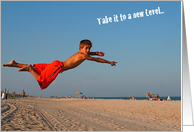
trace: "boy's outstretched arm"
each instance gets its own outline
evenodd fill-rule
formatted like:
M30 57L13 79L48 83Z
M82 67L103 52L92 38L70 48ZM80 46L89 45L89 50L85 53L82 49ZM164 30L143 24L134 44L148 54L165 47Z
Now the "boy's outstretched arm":
M104 52L89 52L89 55L93 55L104 56Z
M100 58L97 58L89 56L90 57L86 57L87 60L94 61L101 63L107 63L112 65L110 66L116 66L116 64L117 62L112 61L108 61L104 59Z

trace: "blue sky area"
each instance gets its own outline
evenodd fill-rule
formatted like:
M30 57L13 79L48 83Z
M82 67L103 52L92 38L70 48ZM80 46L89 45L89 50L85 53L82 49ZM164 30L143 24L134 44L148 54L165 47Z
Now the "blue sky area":
M57 78L46 90L40 90L39 85L31 74L27 72L17 72L18 68L1 67L1 90L8 89L11 92L21 93L24 88L27 94L39 96L66 96L70 95L75 96L78 91L82 92L85 96L108 96L145 96L144 93L148 92L157 93L161 96L181 96L181 1L146 2L142 1L138 2L127 1L117 2L94 1L81 2L77 1L71 2L64 1L56 2L46 1L48 2L33 1L29 2L25 1L1 1L1 64L7 63L13 59L18 62L26 64L43 63L50 63L55 60L64 61L79 50L79 42L83 39L90 39L93 43L92 51L103 51L105 54L104 59L117 62L117 66L113 67L108 64L103 64L95 62L86 61L76 68L62 73ZM111 22L102 25L102 21L105 16L113 18ZM160 12L147 16L146 11L158 9L159 6ZM133 18L133 13L143 12L144 17ZM120 14L125 15L127 20L121 21ZM118 22L114 22L114 16L118 15ZM101 25L99 25L97 18L101 18ZM128 14L132 14L132 19L128 19Z

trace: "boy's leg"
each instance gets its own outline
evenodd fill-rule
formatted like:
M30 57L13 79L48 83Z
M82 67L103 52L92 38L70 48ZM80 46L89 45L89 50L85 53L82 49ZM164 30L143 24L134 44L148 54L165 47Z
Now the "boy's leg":
M28 71L35 77L36 81L39 75L36 71L36 68L29 64L28 66L28 64L24 64L18 63L15 61L13 60L8 63L2 65L4 66L11 67L15 67L22 68L17 71Z
M39 75L31 64L30 64L25 67L19 69L18 71L28 71L35 77L36 81Z
M4 66L7 67L5 66L10 67L15 67L22 68L27 66L29 64L24 64L18 63L14 60L13 60L8 63L2 65Z

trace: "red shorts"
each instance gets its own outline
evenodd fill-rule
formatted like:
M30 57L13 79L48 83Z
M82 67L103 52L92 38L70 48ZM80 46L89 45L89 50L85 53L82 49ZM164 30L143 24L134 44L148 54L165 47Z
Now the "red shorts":
M35 64L32 66L36 67L36 71L39 75L37 79L38 82L40 86L41 90L46 89L55 79L58 75L60 73L64 71L64 67L62 62L57 60L53 61L52 63L48 64Z

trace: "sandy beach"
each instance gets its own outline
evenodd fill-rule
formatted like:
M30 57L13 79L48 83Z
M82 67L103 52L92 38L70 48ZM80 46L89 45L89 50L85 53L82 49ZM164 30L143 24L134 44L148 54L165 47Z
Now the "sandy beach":
M21 99L13 99L1 100L1 131L181 131L181 101L157 101L135 100L115 100L93 99L60 99L38 98L26 98L25 100Z

